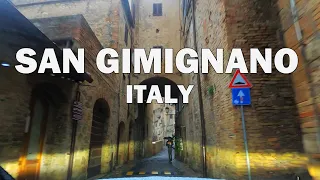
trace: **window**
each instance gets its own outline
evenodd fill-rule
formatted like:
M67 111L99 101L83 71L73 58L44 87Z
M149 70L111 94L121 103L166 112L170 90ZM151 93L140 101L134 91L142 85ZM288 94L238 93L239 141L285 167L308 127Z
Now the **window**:
M153 4L153 16L162 16L162 4L160 3L157 3Z
M125 41L126 46L128 46L128 27L126 23L125 28L125 36L123 37L125 37L124 41Z

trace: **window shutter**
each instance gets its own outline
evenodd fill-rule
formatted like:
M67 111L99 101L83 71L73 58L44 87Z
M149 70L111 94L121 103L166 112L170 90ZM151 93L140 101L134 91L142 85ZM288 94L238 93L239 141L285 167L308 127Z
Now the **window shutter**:
M153 4L153 16L156 16L157 12L157 8L156 4Z
M162 16L162 4L159 4L158 7L158 15L161 16Z

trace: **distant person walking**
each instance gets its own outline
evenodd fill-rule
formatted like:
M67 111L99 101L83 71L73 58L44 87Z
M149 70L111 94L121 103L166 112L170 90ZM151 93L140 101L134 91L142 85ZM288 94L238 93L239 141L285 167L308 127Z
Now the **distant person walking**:
M174 148L173 146L173 142L172 138L169 138L167 142L166 141L166 145L168 149L169 161L172 162L172 152Z

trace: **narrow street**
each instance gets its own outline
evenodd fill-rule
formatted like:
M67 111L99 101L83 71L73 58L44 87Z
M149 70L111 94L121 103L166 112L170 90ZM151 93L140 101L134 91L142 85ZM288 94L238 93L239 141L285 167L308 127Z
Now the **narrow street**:
M156 155L149 158L142 159L141 161L128 163L121 167L120 167L112 173L102 178L111 178L128 177L132 177L155 176L168 176L189 177L201 177L201 174L195 172L191 169L187 167L182 163L179 161L175 159L174 154L173 157L173 161L170 163L168 160L168 155L166 147L164 147L162 151Z
M164 180L191 177L198 177L234 180L320 180L320 0L23 0L0 0L0 128L0 178L10 176L9 180L90 180L114 178L147 177ZM169 162L167 148L175 147L173 161Z

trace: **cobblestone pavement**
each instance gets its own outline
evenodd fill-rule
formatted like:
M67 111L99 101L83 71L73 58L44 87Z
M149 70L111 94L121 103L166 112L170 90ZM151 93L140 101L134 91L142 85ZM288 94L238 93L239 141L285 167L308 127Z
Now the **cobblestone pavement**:
M169 163L168 154L165 148L163 148L165 149L158 154L149 158L146 158L138 162L131 162L117 169L110 174L106 176L102 177L103 178L112 178L127 177L156 176L170 176L193 177L201 177L201 174L199 174L195 172L177 160L174 159L174 154L173 157L173 161Z

